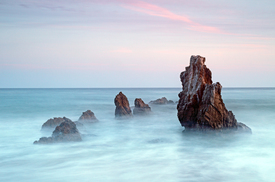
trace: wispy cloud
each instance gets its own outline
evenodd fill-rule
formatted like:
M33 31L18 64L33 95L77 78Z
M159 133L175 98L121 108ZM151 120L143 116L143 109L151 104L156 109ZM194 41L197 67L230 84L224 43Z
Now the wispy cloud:
M138 2L132 2L122 5L125 8L135 11L147 14L152 16L156 16L166 18L171 20L180 21L184 23L188 26L188 29L195 30L195 31L213 33L224 33L223 31L216 27L209 26L203 25L193 21L189 18L186 16L178 15L172 12L167 9L160 7L156 5L141 1L136 1Z

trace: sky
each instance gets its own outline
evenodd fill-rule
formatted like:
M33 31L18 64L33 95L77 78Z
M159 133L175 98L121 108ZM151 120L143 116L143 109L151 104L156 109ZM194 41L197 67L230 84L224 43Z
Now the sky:
M179 75L189 64L191 55L200 55L207 58L205 64L212 72L213 82L220 82L223 87L275 87L275 0L191 0L145 0L141 1L131 0L0 0L0 88L78 88L141 87L181 87Z

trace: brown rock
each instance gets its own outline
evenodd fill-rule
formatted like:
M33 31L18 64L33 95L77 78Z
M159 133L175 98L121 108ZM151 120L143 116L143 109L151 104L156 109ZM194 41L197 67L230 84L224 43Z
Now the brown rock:
M68 120L72 121L71 120L65 117L61 118L62 117L58 117L56 118L55 116L55 118L47 120L42 126L42 129L52 129L59 125L63 122Z
M163 97L156 100L152 101L149 102L149 104L163 105L166 104L173 104L175 103L171 100L168 101L167 98Z
M148 104L145 104L141 98L136 98L135 101L135 107L133 111L134 116L135 115L142 114L147 114L151 112L151 109Z
M91 110L87 110L86 112L83 112L78 121L82 123L91 123L96 122L98 121L94 114Z
M221 95L221 91L222 87L219 82L212 84L212 74L210 70L206 67L205 62L205 58L200 56L191 56L190 62L190 66L186 67L186 71L182 72L180 76L182 84L183 91L179 93L179 102L177 106L178 114L178 118L182 126L184 126L186 130L191 129L203 129L215 129L230 128L238 130L239 127L246 128L251 131L248 127L243 124L239 125L232 112L227 110L223 102Z
M115 113L116 118L117 117L128 116L132 116L131 108L130 108L128 100L126 96L121 92L115 97L114 102L116 106Z
M34 144L45 144L63 142L73 142L80 141L82 140L79 132L77 128L75 123L68 119L60 124L61 125L57 126L53 132L51 137L43 137L39 139L40 140L34 142Z

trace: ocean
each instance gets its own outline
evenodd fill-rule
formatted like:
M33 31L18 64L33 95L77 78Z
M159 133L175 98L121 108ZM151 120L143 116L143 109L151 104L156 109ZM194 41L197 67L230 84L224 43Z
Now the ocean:
M122 120L115 119L115 111L114 98L121 90L128 98L130 105L134 106L134 98L142 98L145 103L163 97L169 100L178 101L178 94L182 88L101 88L90 89L0 89L0 181L19 182L37 181L42 182L57 181L92 181L99 182L103 181L112 182L148 182L196 182L247 181L252 182L275 181L275 88L222 88L222 97L228 110L232 110L238 122L243 122L252 129L252 135L245 134L217 135L195 133L191 134L185 134L177 118L176 104L172 105L161 105L157 106L151 105L152 113L147 116L137 116L130 119ZM52 131L41 131L42 124L52 117L66 117L76 121L85 110L92 110L99 121L86 128L79 129L82 135L83 142L62 143L43 145L34 145L33 142L44 136L51 136Z

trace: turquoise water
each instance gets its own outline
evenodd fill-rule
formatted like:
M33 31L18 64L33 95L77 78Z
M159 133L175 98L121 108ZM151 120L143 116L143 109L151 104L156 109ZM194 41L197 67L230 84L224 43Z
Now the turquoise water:
M121 91L127 96L131 106L134 106L134 98L142 98L145 103L164 96L170 100L177 101L180 88L158 89L123 89L0 89L0 181L121 181L235 181L274 181L275 175L275 89L241 89L223 88L222 94L226 107L234 113L238 121L246 124L252 129L253 135L231 135L219 136L194 134L188 135L182 133L182 128L177 118L176 105L152 106L152 114L144 117L134 117L128 120L115 120L114 115L115 108L114 101L115 96ZM33 142L43 136L50 136L51 132L40 132L42 124L50 118L66 116L74 121L78 119L82 113L89 109L94 112L99 121L88 128L80 129L83 141L78 143L71 143L47 145L33 145Z

